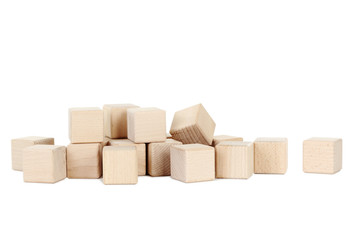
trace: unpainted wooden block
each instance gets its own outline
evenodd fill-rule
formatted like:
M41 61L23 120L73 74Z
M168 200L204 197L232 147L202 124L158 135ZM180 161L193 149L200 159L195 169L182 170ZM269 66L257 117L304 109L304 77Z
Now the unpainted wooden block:
M259 138L254 141L255 163L255 173L284 174L286 173L288 164L288 142L286 138Z
M164 142L166 138L166 115L165 111L157 108L131 108L127 110L128 124L128 138L134 142L137 143Z
M130 140L126 139L113 139L109 141L109 145L112 146L134 146L136 147L136 151L138 163L138 174L139 176L143 176L146 175L146 147L145 143L135 143Z
M211 145L213 140L214 133L216 124L205 109L202 104L200 104L181 110L175 113L171 127L170 132L173 139L183 142L184 144L201 143L199 144Z
M104 142L104 132L103 111L99 108L69 108L69 135L71 143L87 143Z
M106 146L103 150L103 182L108 185L115 184L136 184L138 181L138 166L136 154L136 146Z
M170 163L170 150L171 146L178 145L182 145L182 143L178 141L171 139L167 139L165 142L153 143L148 144L148 165L147 163L148 174L152 176L170 176L171 172Z
M104 120L105 136L110 138L115 139L127 138L127 109L132 108L138 108L138 106L131 104L107 104L103 106L104 114Z
M57 182L66 178L66 149L64 146L50 145L39 145L41 144L28 147L23 150L23 176L25 182L52 183Z
M213 147L205 145L199 144L188 144L186 145L176 145L172 146L170 151L171 157L171 176L172 178L186 183L193 182L209 181L215 179L215 152Z
M218 135L213 137L213 141L212 144L214 147L221 142L228 141L243 141L243 138L239 137L232 136L226 135Z
M54 145L54 138L42 137L34 136L31 136L27 137L14 139L13 138L11 142L12 154L12 169L22 171L23 167L23 152L22 152L24 148L39 144L48 145Z
M336 138L311 138L303 142L303 171L307 173L318 173L333 174L339 172L342 168L342 139Z

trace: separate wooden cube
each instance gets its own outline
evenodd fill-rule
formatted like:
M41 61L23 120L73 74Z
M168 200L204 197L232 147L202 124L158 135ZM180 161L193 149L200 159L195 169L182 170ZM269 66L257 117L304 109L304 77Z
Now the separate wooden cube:
M254 143L254 147L255 157L254 155L255 163L255 173L285 174L287 170L288 160L288 142L286 138L257 138Z
M55 183L66 178L66 149L64 146L48 145L33 145L35 146L28 147L23 150L23 175L25 183L26 182L51 183Z
M168 139L164 142L156 143L152 143L148 144L148 165L147 163L148 174L152 176L170 176L171 172L170 165L170 147L176 145L182 145L182 143L178 141L172 139Z
M103 111L99 108L70 108L69 111L69 134L71 143L85 143L104 142L104 137Z
M127 110L128 124L128 138L134 142L137 143L162 142L166 140L166 114L163 110L156 108L131 108Z
M215 179L215 152L213 147L205 145L199 144L190 144L186 145L175 145L171 147L171 176L172 178L186 183L191 182L197 182L213 180Z
M243 138L239 137L237 137L226 135L218 135L213 137L213 140L212 144L214 147L221 142L228 141L243 141Z
M23 167L23 149L27 147L39 144L46 145L54 145L54 138L40 137L35 136L31 136L29 137L19 138L11 140L12 156L12 169L22 171Z
M225 141L216 145L215 149L216 155L216 178L233 178L246 179L252 176L254 172L254 150L253 143L249 142L235 141Z
M104 184L136 184L138 181L138 166L136 154L136 146L106 146L103 150L103 180Z
M332 174L337 172L342 169L342 139L336 138L311 138L303 142L303 171L307 173L319 173Z
M198 143L207 145L211 145L213 140L214 133L216 124L205 109L202 104L199 104L180 111L176 112L174 116L170 131L173 139L183 142L185 144Z
M138 108L138 106L131 104L107 104L103 106L104 114L104 120L105 136L110 138L115 139L127 138L127 109L132 108Z
M130 140L126 139L114 139L109 141L109 145L112 146L134 146L136 147L136 151L138 163L138 174L139 176L143 176L146 175L146 147L145 143L135 143Z

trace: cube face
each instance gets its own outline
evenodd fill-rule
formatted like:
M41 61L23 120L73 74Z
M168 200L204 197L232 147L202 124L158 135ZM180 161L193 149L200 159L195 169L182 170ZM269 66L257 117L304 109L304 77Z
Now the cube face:
M106 146L103 150L103 180L104 184L110 185L119 184L136 184L138 180L138 171L137 166L138 168L136 153L136 146Z
M69 134L71 143L89 143L104 142L104 123L103 118L104 120L103 111L99 108L70 108L69 111Z
M127 109L132 108L138 108L138 106L131 104L107 104L103 106L104 114L104 124L105 136L111 138L115 139L118 138L126 138L128 137L127 132Z
M66 149L64 146L46 145L36 145L31 147L25 148L23 152L23 174L25 183L26 182L51 183L57 182L66 178Z
M310 138L312 139L305 140L303 144L303 171L307 173L317 173L332 174L337 172L341 170L342 166L342 139L332 138Z
M41 137L33 136L29 136L31 137L26 137L22 138L14 139L11 141L12 155L12 166L13 170L15 170L22 171L23 167L23 150L24 148L39 144L50 145L54 145L54 138Z
M165 111L155 108L132 108L127 110L128 124L128 138L134 142L138 143L162 142L166 140L166 115Z
M259 138L254 142L255 162L255 173L285 174L287 170L288 161L287 140L286 138Z
M243 138L239 137L232 136L226 135L216 135L218 136L214 136L213 139L212 145L215 147L218 144L225 141L243 141Z
M148 165L147 163L148 174L152 176L170 176L171 172L170 163L170 150L171 146L178 145L182 145L182 143L178 141L172 139L168 139L164 142L158 143L150 143L148 146Z
M249 142L233 141L227 141L219 143L216 147L216 178L225 178L246 179L252 176L254 172L254 148L253 143Z

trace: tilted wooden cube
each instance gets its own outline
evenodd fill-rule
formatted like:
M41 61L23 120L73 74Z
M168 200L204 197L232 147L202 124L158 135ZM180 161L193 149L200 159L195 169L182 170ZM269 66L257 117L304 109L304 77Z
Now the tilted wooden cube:
M254 150L253 143L249 142L235 141L225 141L216 145L215 149L216 155L216 178L225 178L246 179L252 176L254 172Z
M57 182L66 178L66 149L64 146L50 145L39 145L41 144L28 147L23 150L23 176L25 182L52 183Z
M182 145L182 143L178 141L171 139L167 139L165 142L153 143L148 144L148 162L147 164L148 174L152 176L170 176L171 172L170 165L170 150L171 146L178 145Z
M104 114L104 120L105 136L110 138L115 139L127 138L127 109L132 108L137 108L138 106L131 104L107 104L103 106Z
M138 166L136 154L136 146L106 146L103 150L103 180L104 184L110 185L115 184L136 184L138 181Z
M166 140L166 115L165 111L157 108L131 108L127 110L128 126L128 138L134 142L138 143L162 142Z
M171 176L172 178L186 183L193 182L209 181L215 179L215 152L213 147L205 145L199 144L188 144L186 145L176 145L171 147Z
M342 168L342 139L336 138L311 138L303 142L303 171L307 173L320 173L331 174L339 172Z
M288 142L286 138L257 138L254 143L254 147L255 157L254 155L255 163L255 173L284 174L286 173L288 164Z
M54 138L40 137L35 136L31 136L29 137L19 138L11 140L12 156L12 169L22 171L23 167L23 149L27 147L39 144L48 145L54 145Z
M143 176L146 175L146 147L145 143L135 143L130 140L126 139L113 139L109 141L109 145L112 146L134 146L136 147L136 151L138 163L138 174L139 176Z
M243 141L243 138L239 137L237 137L226 135L216 135L218 136L214 136L213 139L212 145L215 147L218 144L225 141Z
M85 143L104 142L104 134L103 111L99 108L70 108L69 111L69 135L71 143Z
M214 133L216 124L205 109L202 104L200 104L184 109L175 113L171 127L170 132L173 139L183 142L184 144L201 143L199 144L211 145L213 140Z

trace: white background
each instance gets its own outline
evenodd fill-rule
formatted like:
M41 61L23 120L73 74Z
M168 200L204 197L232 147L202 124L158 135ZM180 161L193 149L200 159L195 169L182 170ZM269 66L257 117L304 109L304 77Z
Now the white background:
M0 164L1 188L0 205L1 239L240 239L359 239L360 198L359 193L359 118L360 14L359 1L320 1L316 0L288 1L200 1L196 0L96 1L36 1L1 0L0 4L1 156ZM99 180L67 180L54 184L39 184L23 183L22 172L11 171L10 142L12 138L34 135L54 137L57 145L68 145L67 112L68 107L101 106L106 103L132 103L146 107L158 107L166 110L169 129L174 112L201 102L217 123L216 133L240 136L251 142L257 137L287 137L289 141L289 167L286 175L255 175L247 180L218 180L204 183L186 184L164 177L159 178L141 177L135 186L106 186ZM343 137L343 170L335 175L306 174L302 172L302 140L314 137Z

